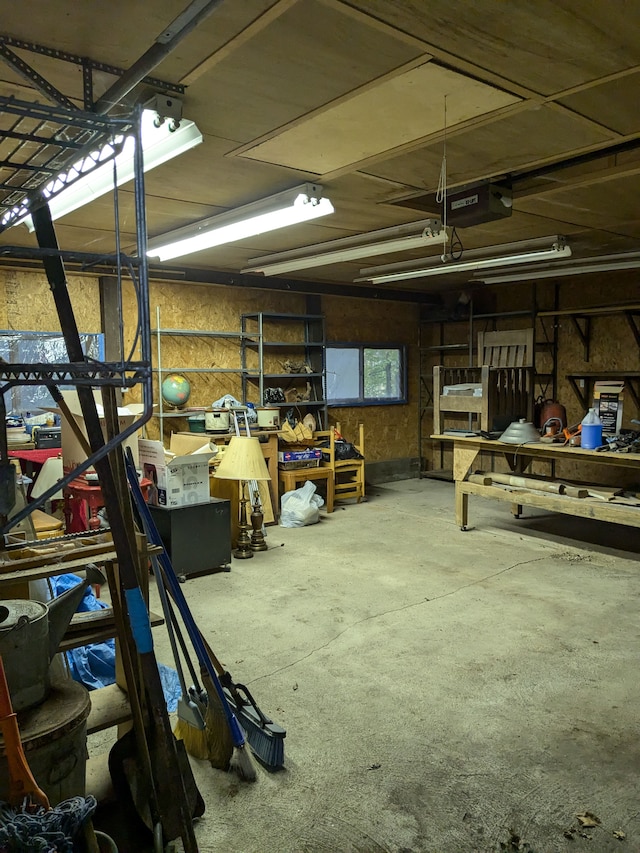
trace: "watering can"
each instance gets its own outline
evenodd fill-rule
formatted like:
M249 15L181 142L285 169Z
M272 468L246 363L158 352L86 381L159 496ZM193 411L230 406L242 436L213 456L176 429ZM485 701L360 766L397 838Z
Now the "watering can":
M87 584L105 584L105 577L97 567L90 563L85 571L78 573L82 578L78 584L48 603L21 599L0 601L0 653L2 657L13 706L15 712L40 704L48 695L50 688L50 678L49 667L71 620L85 593Z

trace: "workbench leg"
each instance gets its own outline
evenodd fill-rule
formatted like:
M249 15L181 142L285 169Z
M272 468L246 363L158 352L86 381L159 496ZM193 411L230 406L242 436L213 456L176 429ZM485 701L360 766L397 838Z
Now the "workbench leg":
M460 482L456 482L455 487L455 501L456 523L460 528L462 530L466 530L468 522L468 505L469 497L468 493L462 491Z
M511 503L511 509L512 515L516 518L520 518L522 514L523 510L523 506L516 503Z

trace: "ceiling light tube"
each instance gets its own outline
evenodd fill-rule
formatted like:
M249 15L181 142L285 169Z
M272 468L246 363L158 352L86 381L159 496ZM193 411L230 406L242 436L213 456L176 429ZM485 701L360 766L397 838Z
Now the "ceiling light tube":
M440 219L428 219L349 237L336 239L294 250L269 255L252 259L242 273L262 273L267 276L284 274L295 271L370 257L421 248L427 245L446 242L447 234Z
M356 282L369 281L375 284L380 284L446 274L451 274L479 269L515 265L571 257L571 248L560 239L549 248L497 257L481 258L458 262L439 261L419 268L408 268L392 271L387 268L386 273L384 267L372 268L361 270L361 278L354 279ZM396 267L399 265L390 265Z
M315 184L305 184L270 197L200 221L149 240L148 255L164 261L220 245L230 243L273 230L311 220L335 212L329 198L322 197L322 186Z
M477 280L489 285L523 281L530 281L548 278L564 277L583 274L636 269L640 268L640 259L615 262L595 263L585 263L549 269L537 269L494 275L480 275Z
M116 145L123 145L120 153L113 159L113 146L108 144L72 165L61 177L54 178L40 191L50 206L52 219L58 219L114 189L114 165L115 161L116 186L120 186L133 180L135 140L133 136L115 138ZM145 173L150 170L200 144L204 139L194 122L183 119L175 130L169 129L174 125L169 121L164 121L160 126L156 126L157 114L154 110L143 110L141 120L141 133ZM34 229L31 217L23 219L31 233ZM68 180L74 181L65 188L61 189ZM103 165L95 165L104 160Z

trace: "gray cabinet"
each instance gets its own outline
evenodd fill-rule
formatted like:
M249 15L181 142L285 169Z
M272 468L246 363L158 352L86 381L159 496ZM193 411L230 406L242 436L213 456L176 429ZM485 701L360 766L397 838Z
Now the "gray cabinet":
M177 575L186 577L218 571L229 571L231 559L231 534L230 501L212 497L208 503L171 507L149 506L150 511L173 567Z

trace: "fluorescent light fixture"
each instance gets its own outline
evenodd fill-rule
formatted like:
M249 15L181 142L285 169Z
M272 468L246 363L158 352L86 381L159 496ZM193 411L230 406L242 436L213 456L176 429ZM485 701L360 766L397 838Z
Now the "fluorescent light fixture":
M236 242L248 237L311 220L335 212L329 198L322 197L322 186L315 184L304 184L258 201L248 204L222 214L216 215L149 240L148 245L148 255L164 261L227 243Z
M394 264L360 270L362 276L354 281L369 281L375 284L379 284L467 271L486 268L492 268L559 259L571 256L571 248L566 245L563 237L556 236L552 238L544 238L505 245L467 251L464 256L471 259L462 261L451 261L450 256L419 261L409 264ZM488 251L497 251L507 249L515 253L493 257L484 257ZM515 251L518 249L547 243L547 248L534 249L533 251ZM554 240L553 244L549 247L549 240Z
M617 255L581 259L579 263L563 264L553 268L536 268L524 271L508 272L501 274L478 274L478 280L488 284L498 284L531 280L562 277L593 273L636 269L640 268L640 252L630 252Z
M406 251L438 243L444 244L447 239L447 234L440 219L427 219L411 223L329 241L293 250L251 259L241 273L262 273L268 276L280 274L379 255Z
M112 190L114 186L114 173L116 177L115 184L121 186L134 178L134 159L135 143L134 136L119 136L75 163L62 175L51 180L41 191L42 195L48 202L53 220L58 219ZM175 125L166 120L156 127L157 113L152 110L143 110L141 118L141 134L145 172L189 150L204 140L194 122L183 119L175 130L169 129ZM23 219L31 233L34 229L31 216ZM113 153L121 145L120 153L114 158Z

